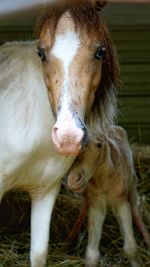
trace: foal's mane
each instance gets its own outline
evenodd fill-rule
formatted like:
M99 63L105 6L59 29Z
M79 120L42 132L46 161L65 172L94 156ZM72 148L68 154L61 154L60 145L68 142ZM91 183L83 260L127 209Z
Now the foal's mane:
M44 13L38 21L36 27L36 33L37 39L48 28L53 39L58 21L63 14L68 11L68 13L75 23L75 27L76 31L81 39L85 32L91 38L96 38L99 42L104 44L106 49L105 56L102 63L102 77L99 85L96 92L91 114L92 119L100 121L101 127L104 128L113 123L116 113L116 97L120 83L120 71L118 59L116 52L114 48L106 25L102 17L102 13L95 8L92 3L85 0L79 0L73 4L72 0L70 4L62 5L57 5L53 4L48 11Z

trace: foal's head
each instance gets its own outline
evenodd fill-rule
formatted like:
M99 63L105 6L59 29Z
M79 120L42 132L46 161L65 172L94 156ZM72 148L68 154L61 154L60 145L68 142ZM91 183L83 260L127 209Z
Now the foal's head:
M40 20L37 27L37 35L39 39L38 53L43 63L43 70L45 82L48 89L48 93L52 109L56 119L56 122L52 130L52 139L58 151L64 155L78 154L82 146L86 144L87 140L87 131L84 122L85 118L89 115L90 111L95 109L99 110L99 104L105 97L105 90L109 91L115 75L116 69L112 46L100 14L94 6L86 1L82 1L82 3L66 5L57 7L53 6ZM109 70L115 66L115 73Z
M67 182L69 189L76 192L80 192L84 191L86 187L88 182L95 174L98 168L101 168L101 165L106 161L107 155L107 138L103 136L98 136L100 137L94 137L81 152L77 158L76 159L69 171L67 177Z

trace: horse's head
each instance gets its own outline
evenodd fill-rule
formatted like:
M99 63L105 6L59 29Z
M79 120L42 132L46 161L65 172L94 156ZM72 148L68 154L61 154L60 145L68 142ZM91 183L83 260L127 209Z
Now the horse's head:
M78 154L82 146L86 145L87 139L87 130L84 121L91 110L95 99L95 96L101 82L102 76L102 66L104 61L106 61L108 46L107 35L104 24L99 13L94 6L86 1L82 1L82 3L74 4L58 7L54 6L43 16L39 22L37 29L39 40L38 53L42 60L43 66L44 79L47 86L51 106L56 119L56 122L52 130L52 139L58 151L65 155ZM109 71L106 79L109 80Z

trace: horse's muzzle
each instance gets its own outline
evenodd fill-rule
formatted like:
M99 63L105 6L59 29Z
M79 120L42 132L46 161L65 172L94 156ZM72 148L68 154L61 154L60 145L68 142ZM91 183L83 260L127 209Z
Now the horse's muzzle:
M60 122L57 121L55 125L53 126L52 131L52 139L54 144L56 148L59 153L65 155L65 156L78 155L83 146L87 143L87 130L83 122L77 116L73 116L73 114L69 113L65 118L65 120Z

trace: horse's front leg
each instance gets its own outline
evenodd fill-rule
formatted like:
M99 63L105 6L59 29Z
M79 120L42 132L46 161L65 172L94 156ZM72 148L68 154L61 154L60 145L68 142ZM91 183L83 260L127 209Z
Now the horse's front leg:
M47 252L48 250L49 233L51 218L52 213L56 198L58 194L60 187L60 183L58 183L48 192L32 196L31 194L31 198L32 205L31 212L31 249L30 253L31 267L44 267L46 263Z
M99 197L93 195L93 196L90 201L90 204L88 216L88 244L86 249L85 266L86 267L96 267L98 264L99 259L100 255L99 250L99 244L101 239L102 233L103 224L105 219L107 210L106 203L105 199L102 199L101 196L97 196Z
M136 241L134 236L132 222L132 217L130 205L126 199L122 200L116 200L116 205L114 205L113 210L114 214L116 217L119 223L121 232L124 240L124 252L130 263L132 267L139 267L141 266L138 258L137 247Z

